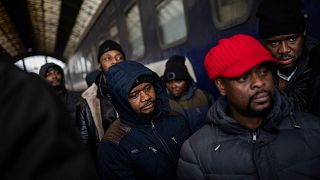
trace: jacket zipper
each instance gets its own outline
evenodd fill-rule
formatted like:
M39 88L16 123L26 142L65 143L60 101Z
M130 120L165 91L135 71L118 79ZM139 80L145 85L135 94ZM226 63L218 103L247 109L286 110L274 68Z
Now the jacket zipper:
M256 130L253 130L252 135L252 142L255 143L256 143L257 137Z
M157 132L155 128L155 126L153 122L153 120L151 120L151 122L152 130L155 135L159 140L167 153L168 154L170 159L173 161L174 161L173 155L168 146L162 138Z

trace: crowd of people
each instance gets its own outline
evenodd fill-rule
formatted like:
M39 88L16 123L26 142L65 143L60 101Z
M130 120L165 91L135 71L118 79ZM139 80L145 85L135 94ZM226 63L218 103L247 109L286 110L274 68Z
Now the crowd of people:
M4 63L0 64L1 90L0 102L6 106L0 110L1 129L0 133L5 141L0 153L1 179L320 179L320 173L320 95L318 91L320 87L320 45L316 40L306 35L306 22L302 12L303 3L299 0L263 0L259 6L256 15L259 21L259 34L261 39L241 33L222 39L208 51L204 59L204 66L208 76L222 95L216 98L208 92L197 87L185 64L186 56L176 54L169 57L162 75L157 74L139 62L126 59L126 55L120 44L112 40L106 40L99 47L97 54L99 68L86 77L88 87L82 94L65 89L63 68L53 63L47 63L41 67L39 75L23 73L11 65ZM13 108L18 113L9 113ZM14 94L13 99L9 94Z

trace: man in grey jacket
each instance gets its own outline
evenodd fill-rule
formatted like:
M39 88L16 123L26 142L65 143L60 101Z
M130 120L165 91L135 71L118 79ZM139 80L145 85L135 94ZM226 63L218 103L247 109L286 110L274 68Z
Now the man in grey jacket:
M307 113L294 112L292 106L285 95L274 87L273 77L275 60L271 55L256 39L247 35L240 34L219 41L218 45L210 50L206 57L204 64L209 76L215 83L222 95L210 109L207 115L207 124L190 137L183 145L181 152L177 171L179 179L297 179L311 179L320 177L320 151L320 119Z

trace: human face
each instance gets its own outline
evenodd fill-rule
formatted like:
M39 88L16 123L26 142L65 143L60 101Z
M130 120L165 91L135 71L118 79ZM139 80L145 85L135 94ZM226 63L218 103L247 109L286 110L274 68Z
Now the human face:
M171 80L167 82L166 81L166 86L172 96L177 97L179 97L187 90L188 86L188 82L184 80Z
M290 73L295 69L295 67L297 60L301 55L303 47L304 39L304 33L299 33L301 34L293 34L276 36L268 38L264 40L264 45L269 49L272 54L278 61L278 66L280 71L285 74Z
M124 57L121 52L120 52L116 50L112 50L105 52L100 58L100 62L102 70L106 72L107 71L108 71L110 67L118 63L123 61L124 59Z
M128 96L128 100L132 108L137 114L148 115L152 114L155 108L156 94L153 85L149 83L142 83L137 86L133 88L130 92Z
M272 75L271 70L272 66L268 63L263 63L253 68L238 78L226 79L228 78L221 79L217 79L215 82L221 94L226 97L230 107L232 116L236 119L238 117L261 117L267 113L271 108L272 104L273 88L274 88Z
M45 79L53 86L60 86L61 84L62 79L62 75L60 71L56 70L50 70L52 71L48 71L46 74L46 75Z

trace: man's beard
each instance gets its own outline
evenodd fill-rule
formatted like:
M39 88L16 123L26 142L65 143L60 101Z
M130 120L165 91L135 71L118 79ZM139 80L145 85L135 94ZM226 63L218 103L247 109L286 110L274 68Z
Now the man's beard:
M247 105L245 115L249 117L258 117L262 116L263 117L267 115L270 111L272 109L273 101L272 95L271 92L268 92L269 97L271 98L271 102L269 106L266 108L260 110L256 110L251 106L254 96L251 96L249 99L249 101Z
M149 119L153 118L155 110L155 106L154 109L151 113L149 113L147 114L142 112L141 111L140 116L144 118L145 119ZM142 108L150 104L151 103L155 104L155 102L150 101L146 103Z

